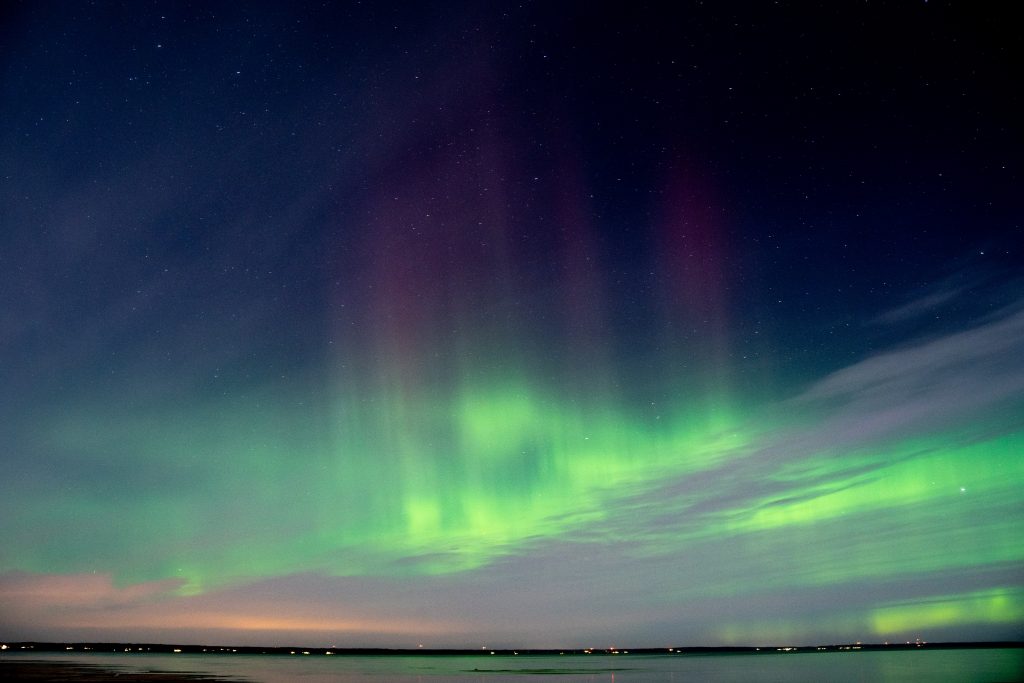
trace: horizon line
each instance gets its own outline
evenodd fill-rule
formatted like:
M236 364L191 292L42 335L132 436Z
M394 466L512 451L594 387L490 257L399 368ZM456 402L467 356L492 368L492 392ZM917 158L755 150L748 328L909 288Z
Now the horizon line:
M1024 649L1024 640L951 641L853 642L807 645L772 644L752 645L721 645L711 646L693 645L618 647L426 647L356 647L285 645L215 645L178 642L152 643L133 641L104 641L65 640L61 641L0 641L0 655L20 653L27 650L42 652L108 652L130 654L221 654L319 656L370 654L389 655L553 655L704 654L760 654L824 652L849 652L867 650L899 649L906 650L933 649Z

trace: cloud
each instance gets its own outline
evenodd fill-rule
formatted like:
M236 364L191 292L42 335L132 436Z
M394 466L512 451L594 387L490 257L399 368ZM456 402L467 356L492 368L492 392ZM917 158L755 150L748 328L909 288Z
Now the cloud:
M780 615L778 604L799 600L780 621L796 637L807 629L806 609L855 615L854 621L833 624L838 637L862 627L898 631L910 616L943 626L935 608L897 605L909 584L923 588L912 597L975 595L961 611L985 607L979 619L1004 635L1020 616L1019 598L1009 609L995 609L1001 587L1012 586L1024 547L1018 539L1021 423L1019 406L1024 395L1024 309L1009 309L968 329L881 353L825 376L744 426L738 445L702 467L676 474L657 489L609 498L600 521L577 521L567 534L538 540L483 566L454 575L381 578L294 575L185 596L176 580L116 586L108 575L0 575L0 635L34 633L49 637L178 640L184 635L208 642L416 646L423 639L433 645L522 644L526 632L532 644L588 645L627 631L656 639L662 631L693 642L710 642L705 625L713 618L743 624ZM720 632L719 642L752 637L746 626L732 636Z
M83 639L100 637L138 639L143 634L179 642L197 632L234 643L300 640L306 644L312 636L326 645L331 638L354 635L372 640L375 636L412 638L430 633L467 631L449 619L409 615L402 606L380 609L380 603L349 588L344 579L328 580L302 576L256 583L197 596L182 596L175 593L181 582L174 580L141 583L117 587L108 574L35 574L21 572L0 574L0 636L23 638L44 632L46 638ZM385 591L378 585L374 599L381 600Z
M925 315L939 308L959 295L963 291L963 287L949 287L921 296L878 316L873 322L880 324L893 324L905 322Z
M1024 311L1019 309L965 331L957 332L913 346L876 355L825 377L781 408L826 413L814 433L832 445L866 443L879 438L902 436L936 428L948 428L1024 395Z
M174 579L133 584L121 587L114 585L110 574L37 574L21 572L0 573L0 633L6 632L7 636L23 637L23 633L49 629L65 625L71 617L113 613L149 606L173 594L181 586L181 581Z
M176 579L140 583L122 587L114 586L110 574L34 574L22 572L0 573L0 600L5 604L16 604L30 601L42 609L57 606L63 608L69 607L80 608L120 607L137 604L164 595L169 595L179 588L182 582Z
M757 591L759 586L741 587L740 578L758 574L764 586L774 582L792 586L825 580L840 582L869 577L889 581L907 571L965 570L969 565L985 566L1022 557L1024 546L1008 535L1012 520L1020 516L1015 484L1022 472L1016 453L1021 439L1024 392L1024 311L1016 306L967 329L878 354L823 377L797 395L771 406L755 421L742 426L745 447L729 453L713 467L671 478L657 489L627 499L587 538L596 544L612 538L631 539L631 553L647 562L658 556L679 558L680 573L695 579L705 593L716 589ZM941 545L955 540L971 552L948 553Z

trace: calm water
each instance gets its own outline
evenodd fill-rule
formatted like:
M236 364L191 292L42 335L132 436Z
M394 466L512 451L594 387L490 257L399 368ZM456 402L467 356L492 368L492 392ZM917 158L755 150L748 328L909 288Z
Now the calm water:
M902 682L935 681L991 683L1024 680L1024 649L783 654L744 656L729 655L507 656L389 656L293 656L109 654L78 653L56 654L5 654L4 658L60 660L136 670L190 671L241 678L262 683L353 683L357 682L436 683L447 680L497 683L559 681L563 683L618 683L664 681L706 681L717 683L748 681L827 681Z

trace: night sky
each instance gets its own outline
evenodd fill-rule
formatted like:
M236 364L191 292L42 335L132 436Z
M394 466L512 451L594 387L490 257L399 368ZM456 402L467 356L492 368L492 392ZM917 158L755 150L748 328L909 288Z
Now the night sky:
M645 646L1024 638L1024 318L1021 36L998 2L652 3L497 3L4 2L0 24L0 638L411 647Z

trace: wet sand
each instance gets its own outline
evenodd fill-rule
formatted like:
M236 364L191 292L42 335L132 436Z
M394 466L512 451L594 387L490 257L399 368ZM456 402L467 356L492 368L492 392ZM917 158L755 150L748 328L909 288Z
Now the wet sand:
M61 662L37 660L0 661L0 680L5 681L88 683L127 683L134 682L157 683L240 683L243 679L210 675L199 672L191 673L150 671L127 669L115 669L74 662Z

